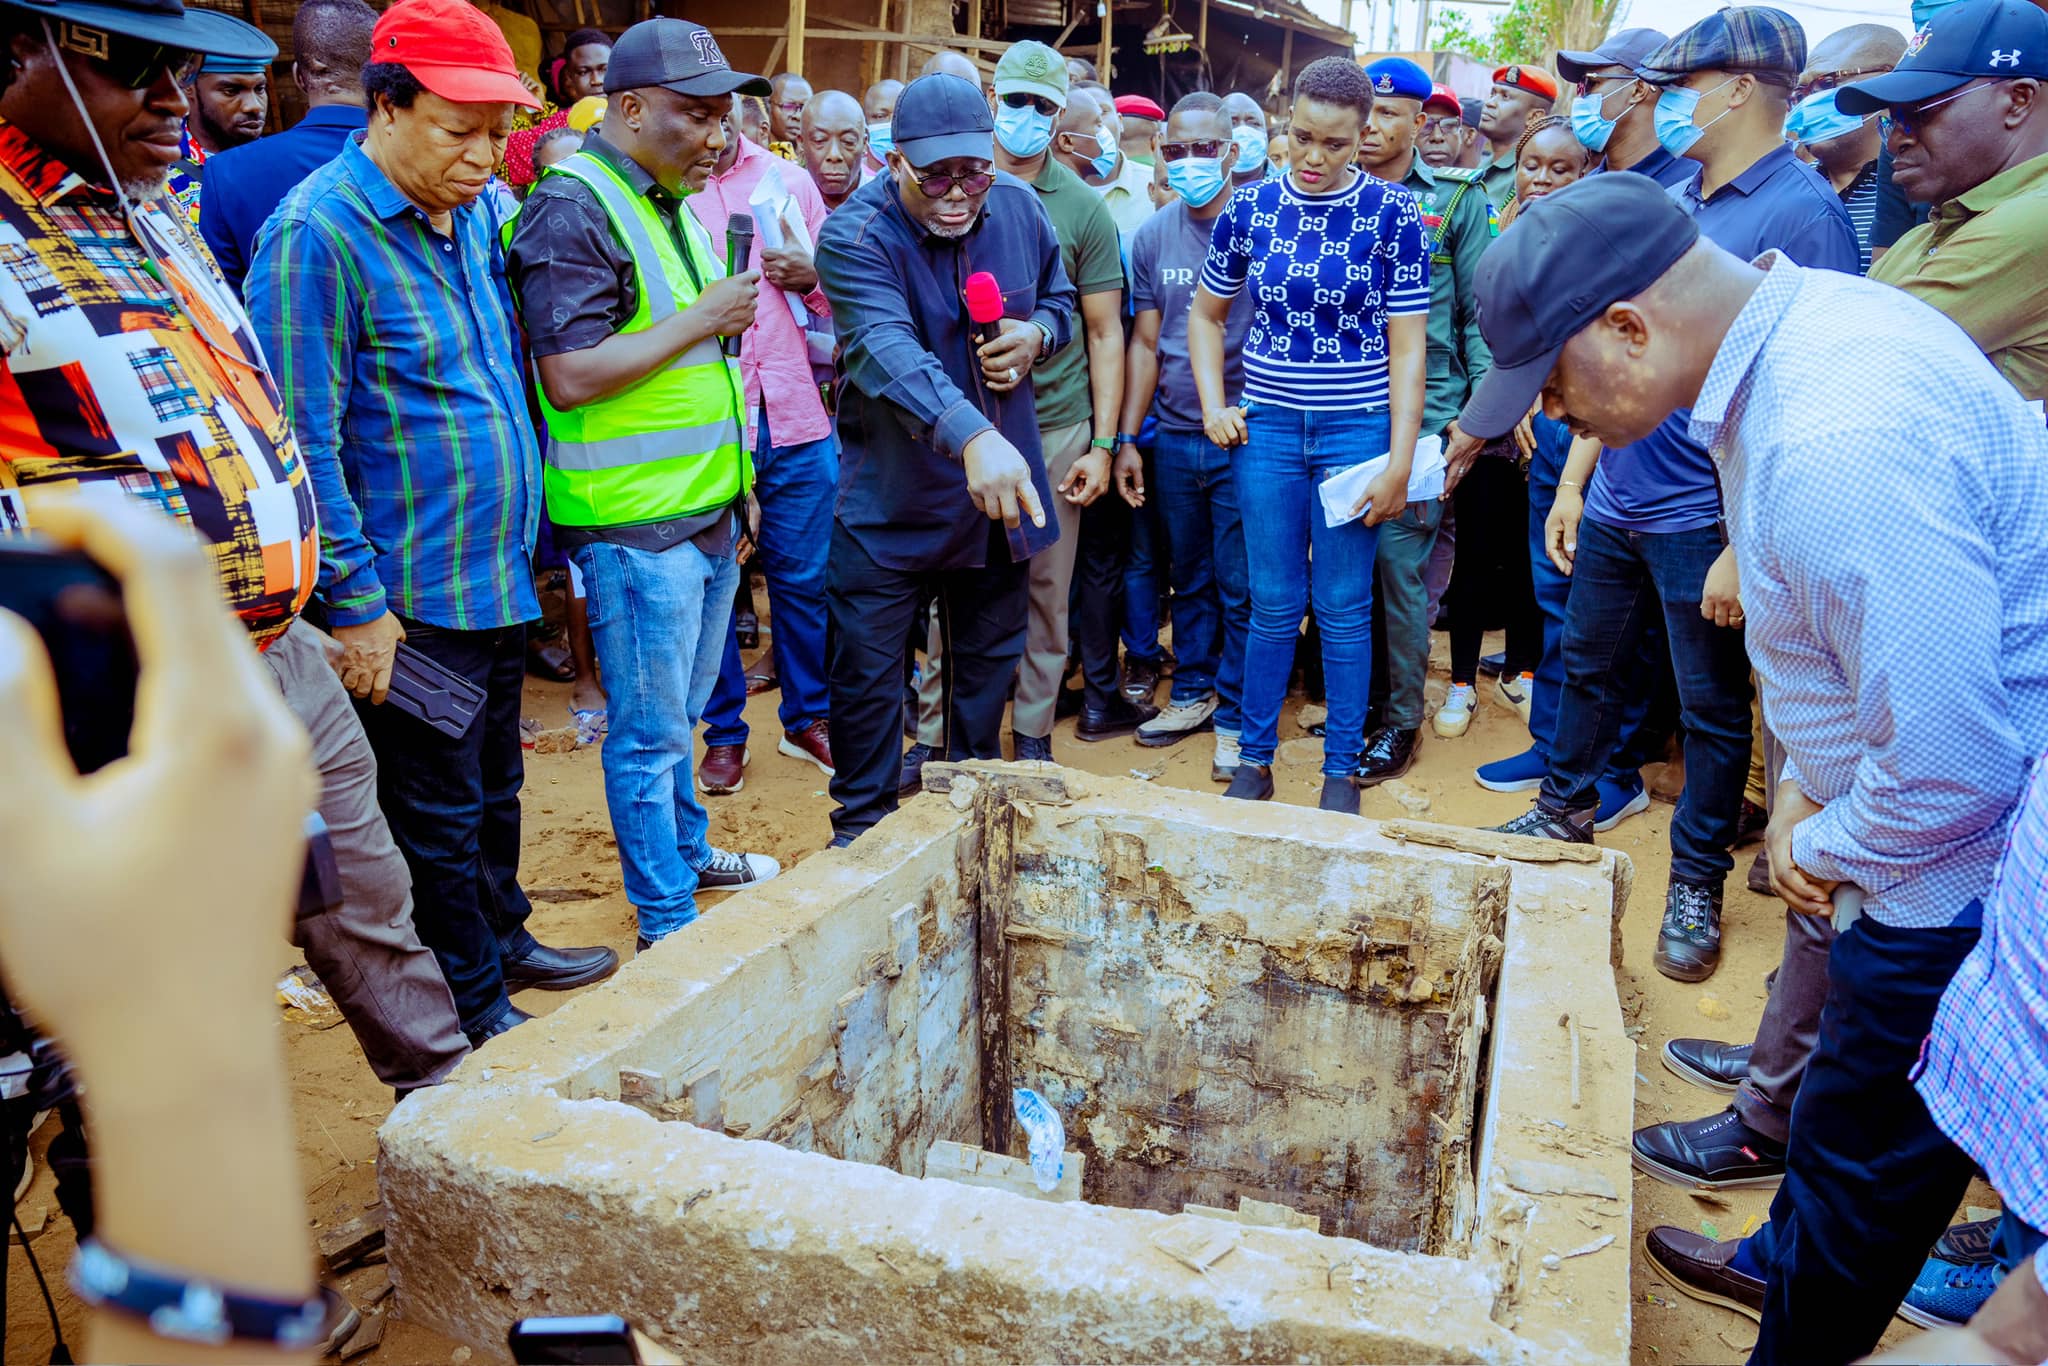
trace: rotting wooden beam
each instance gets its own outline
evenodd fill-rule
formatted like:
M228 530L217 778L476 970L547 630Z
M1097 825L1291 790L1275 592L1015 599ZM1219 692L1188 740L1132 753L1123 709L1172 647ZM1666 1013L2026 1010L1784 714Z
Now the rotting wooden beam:
M977 888L979 1020L981 1064L980 1116L983 1148L992 1153L1009 1155L1012 1133L1011 1062L1008 1027L1011 944L1005 932L1014 895L1016 814L1007 794L992 783L977 792L976 803L983 833L980 875Z

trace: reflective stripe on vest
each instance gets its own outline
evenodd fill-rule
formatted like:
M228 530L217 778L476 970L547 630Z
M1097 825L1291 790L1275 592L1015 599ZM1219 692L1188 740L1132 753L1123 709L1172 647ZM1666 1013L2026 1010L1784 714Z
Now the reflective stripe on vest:
M752 462L744 444L743 395L734 364L721 354L716 338L707 338L624 391L565 412L554 408L542 390L541 405L550 435L544 478L550 519L564 526L627 525L712 512L742 496L752 484ZM677 207L678 234L690 240L691 260L644 197L637 195L601 158L581 151L550 168L547 174L567 174L590 189L634 263L636 304L633 316L619 329L622 334L643 331L695 302L696 281L720 275L686 205Z

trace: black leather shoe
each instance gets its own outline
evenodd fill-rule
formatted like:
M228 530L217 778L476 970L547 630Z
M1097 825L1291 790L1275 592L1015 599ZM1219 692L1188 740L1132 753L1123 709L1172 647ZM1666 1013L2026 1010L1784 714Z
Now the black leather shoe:
M921 777L924 764L937 756L936 748L922 743L913 743L903 756L899 776L898 796L904 798L921 792L922 781Z
M1632 1138L1632 1159L1636 1168L1660 1180L1683 1187L1714 1190L1775 1187L1781 1182L1785 1169L1785 1147L1749 1127L1732 1106L1722 1112L1696 1120L1663 1122L1636 1130Z
M1654 1228L1645 1238L1645 1250L1650 1260L1667 1279L1689 1297L1736 1311L1760 1323L1765 1291L1764 1280L1735 1270L1730 1264L1740 1244L1739 1238L1717 1242L1680 1227L1662 1226Z
M1746 888L1753 893L1766 896L1775 895L1771 884L1767 849L1760 849L1752 862L1746 876Z
M1753 1044L1734 1044L1698 1038L1674 1038L1666 1042L1662 1051L1662 1060L1667 1069L1685 1080L1707 1089L1732 1094L1747 1075Z
M1270 800L1274 794L1274 786L1271 776L1270 767L1240 762L1235 768L1229 785L1223 795L1228 798L1247 800Z
M1123 663L1121 687L1122 695L1134 703L1150 704L1161 678L1161 660L1143 660L1127 655Z
M1370 734L1363 751L1356 774L1357 786L1368 787L1399 777L1412 767L1419 749L1419 728L1399 729L1384 727Z
M1764 808L1745 800L1742 804L1738 815L1735 840L1731 847L1741 847L1764 837L1768 822L1768 814Z
M1353 815L1359 815L1359 789L1349 777L1326 775L1319 799L1319 809Z
M603 946L560 949L537 944L520 958L506 960L503 965L504 984L508 992L527 989L568 990L601 980L615 972L620 961L615 951Z
M1085 707L1075 727L1075 738L1085 742L1094 742L1134 732L1138 727L1158 715L1158 708L1148 703L1134 702L1121 693L1112 697L1104 708Z
M534 1018L508 1001L500 1012L481 1025L465 1031L473 1048L479 1047L487 1040L507 1032L516 1026Z
M1078 716L1082 713L1085 702L1085 690L1081 688L1071 688L1063 685L1056 696L1055 711L1055 719L1059 720Z
M1014 760L1019 761L1032 761L1053 762L1053 756L1050 736L1036 737L1013 733Z
M1655 968L1669 979L1688 983L1704 981L1713 975L1720 959L1722 896L1720 889L1674 880L1669 885L1664 919L1654 957Z

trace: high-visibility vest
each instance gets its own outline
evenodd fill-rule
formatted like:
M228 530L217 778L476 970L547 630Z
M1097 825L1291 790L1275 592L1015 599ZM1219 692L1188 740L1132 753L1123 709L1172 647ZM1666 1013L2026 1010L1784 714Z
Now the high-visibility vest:
M615 394L565 412L555 408L541 388L540 402L550 437L544 472L547 511L554 524L574 527L619 526L703 514L731 503L750 490L755 472L744 439L744 398L736 363L722 355L716 336L699 341L663 368ZM590 188L635 264L636 308L620 332L637 333L692 305L705 283L722 275L701 227L685 206L678 206L673 235L646 197L638 194L601 158L581 151L550 167L546 174L567 174ZM677 237L687 240L692 259L685 261Z

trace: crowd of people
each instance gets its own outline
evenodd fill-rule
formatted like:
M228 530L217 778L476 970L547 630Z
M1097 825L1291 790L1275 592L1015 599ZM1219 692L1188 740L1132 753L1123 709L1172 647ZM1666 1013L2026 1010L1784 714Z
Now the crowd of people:
M1528 727L1525 750L1472 768L1479 786L1535 796L1504 833L1582 844L1648 808L1643 766L1683 755L1655 968L1680 983L1715 974L1735 849L1761 840L1747 883L1786 902L1784 950L1755 1041L1666 1040L1668 1068L1731 1099L1721 1112L1639 1130L1636 1166L1685 1188L1779 1187L1769 1224L1742 1241L1657 1228L1647 1254L1685 1292L1760 1319L1757 1361L1840 1360L1873 1347L1896 1306L1920 1324L1966 1324L2007 1280L1990 1325L2038 1360L2048 1275L2048 977L2042 752L2048 748L2048 277L2034 263L2048 201L2048 14L2023 0L1916 5L1916 35L1860 24L1815 43L1782 11L1732 7L1674 36L1634 27L1547 64L1506 64L1471 101L1405 58L1310 62L1281 101L1197 89L1163 105L1038 41L1014 42L991 65L950 50L858 94L733 70L712 31L677 18L570 34L550 62L523 15L462 0L308 0L295 11L291 71L308 111L286 131L263 134L274 43L238 19L155 0L5 0L0 6L0 346L0 529L75 528L72 494L110 487L191 525L317 767L342 896L291 928L382 1080L404 1097L527 1017L510 994L600 981L618 954L537 942L520 882L523 679L534 669L572 683L572 722L599 754L640 951L695 921L701 896L775 878L773 857L713 846L704 798L740 791L752 759L746 697L777 690L778 757L829 777L834 845L852 844L917 789L932 759L1052 760L1059 718L1078 742L1170 747L1204 735L1226 798L1270 800L1283 716L1302 682L1323 747L1321 809L1355 817L1361 793L1468 733L1485 692ZM474 715L438 726L395 703L424 673L457 676ZM2006 1201L2000 1220L1942 1230L1978 1167ZM563 650L537 640L542 578L560 573L569 601ZM747 671L755 568L766 582L770 649ZM1449 690L1432 710L1427 683L1433 631L1448 632Z

